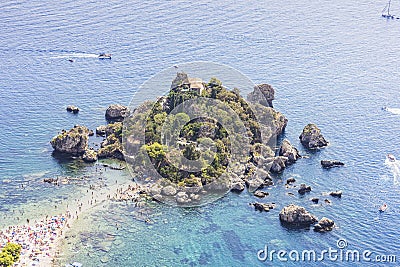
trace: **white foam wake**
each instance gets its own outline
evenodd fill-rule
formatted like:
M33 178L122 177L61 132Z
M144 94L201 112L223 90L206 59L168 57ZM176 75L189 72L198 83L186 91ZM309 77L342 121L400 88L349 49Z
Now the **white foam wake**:
M387 157L384 164L389 167L393 175L393 181L394 185L399 185L400 183L400 162L396 160L394 161L390 161Z
M386 108L387 111L393 114L400 115L400 108Z
M66 53L68 54L56 55L51 58L98 58L99 55L98 54L84 53Z

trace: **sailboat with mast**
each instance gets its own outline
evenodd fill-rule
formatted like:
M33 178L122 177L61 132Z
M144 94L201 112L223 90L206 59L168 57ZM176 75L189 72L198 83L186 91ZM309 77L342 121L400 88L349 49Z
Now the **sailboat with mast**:
M389 19L393 19L395 18L394 15L390 14L390 12L391 0L389 0L388 4L385 7L382 11L382 17ZM387 10L387 15L386 13Z

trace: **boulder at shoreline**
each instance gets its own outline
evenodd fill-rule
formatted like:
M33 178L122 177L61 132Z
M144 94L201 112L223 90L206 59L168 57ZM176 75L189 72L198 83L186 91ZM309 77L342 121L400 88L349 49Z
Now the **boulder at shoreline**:
M89 163L96 162L98 158L97 156L97 152L92 149L87 149L89 150L86 150L82 157L82 158L84 161Z
M287 162L289 164L293 164L297 159L301 158L301 156L298 150L286 139L284 139L281 144L279 152L279 156L283 156L287 158L288 159Z
M304 127L304 128L300 136L299 137L300 140L303 145L304 146L309 149L315 149L324 147L328 145L328 141L323 137L319 128L314 124L311 123Z
M110 122L119 122L123 121L125 117L129 116L129 111L128 107L118 104L111 104L107 109L105 115L106 120Z
M63 130L60 134L52 138L50 142L55 152L66 154L73 156L77 156L81 155L86 151L88 146L89 132L88 128L84 126L77 125L68 131Z

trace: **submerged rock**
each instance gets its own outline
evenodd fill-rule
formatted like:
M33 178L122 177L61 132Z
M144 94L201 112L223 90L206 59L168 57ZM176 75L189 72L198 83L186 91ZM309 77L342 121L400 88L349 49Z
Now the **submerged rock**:
M129 116L129 111L128 107L118 104L111 104L107 109L105 115L106 120L108 121L119 122L123 121L125 117Z
M279 152L279 156L283 156L287 158L287 163L292 164L300 158L301 158L301 154L300 156L298 149L291 145L291 143L286 139L284 139L281 144Z
M270 209L274 209L275 207L275 203L262 203L257 202L253 203L250 203L250 205L254 206L255 210L257 210L261 212L264 211L268 212Z
M81 126L77 125L68 131L63 130L60 134L52 138L50 142L55 152L63 153L74 156L82 155L86 151L88 146L89 132L88 128Z
M70 106L67 106L66 110L69 112L76 114L79 112L79 108L73 105L68 105Z
M302 134L298 137L303 145L307 148L311 149L315 149L327 146L329 144L328 143L322 135L320 129L314 124L311 124L311 123L304 127Z
M299 206L292 204L289 205L283 208L279 214L279 218L281 222L289 225L296 226L310 225L318 221L317 217L308 212L304 207Z
M338 166L343 166L344 164L343 162L332 160L321 160L321 164L323 168L330 168Z
M314 226L314 231L318 232L322 232L331 231L333 229L334 225L334 221L325 217L324 217L315 225Z

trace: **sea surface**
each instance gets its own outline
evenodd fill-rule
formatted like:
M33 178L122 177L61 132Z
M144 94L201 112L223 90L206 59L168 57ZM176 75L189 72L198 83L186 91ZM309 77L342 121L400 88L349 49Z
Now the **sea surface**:
M255 83L270 83L276 90L275 108L285 114L289 121L284 135L308 158L301 159L278 176L265 201L277 203L277 208L267 213L258 213L247 204L256 200L247 193L229 194L215 202L198 208L177 208L155 203L151 204L149 215L155 223L149 226L134 216L137 212L135 205L112 203L81 218L72 231L73 239L65 244L59 260L60 264L79 260L86 266L280 266L330 266L347 265L339 261L303 262L258 261L257 252L267 245L270 250L311 250L338 249L337 240L346 240L348 249L373 251L372 255L396 255L400 262L398 231L400 206L400 189L392 169L385 165L385 157L388 152L400 157L400 20L388 20L381 17L381 11L386 4L385 0L373 1L253 1L108 1L101 3L90 1L3 1L0 6L0 226L23 222L25 218L58 211L88 188L74 185L57 186L43 185L43 177L88 175L88 184L96 178L92 166L53 157L49 140L62 129L68 129L77 123L93 128L104 123L104 110L112 103L128 104L140 85L164 69L190 61L210 61L227 65L238 70ZM280 225L278 218L280 208L291 203L300 204L319 217L327 216L335 221L337 228L331 232L323 234L307 230L291 230ZM304 150L297 137L308 122L316 123L330 142L329 147L313 152ZM285 190L284 181L290 177L312 186L311 194L300 197L295 190ZM328 170L321 169L320 159L343 160L345 167ZM398 263L353 263L348 266L397 266ZM343 198L335 199L320 194L334 190L343 190ZM129 175L123 172L107 173L109 179L130 179ZM309 198L331 199L331 205L313 205ZM64 108L70 104L78 106L82 111L77 115L67 113ZM95 57L101 52L112 53L112 60L100 60ZM393 1L392 12L400 14L400 3ZM385 202L389 207L385 213L379 214L378 207Z

